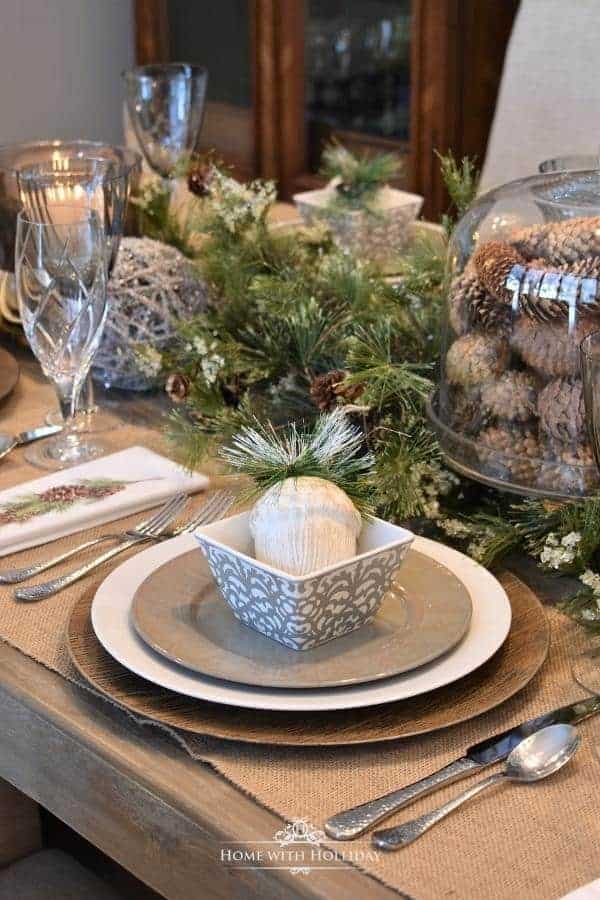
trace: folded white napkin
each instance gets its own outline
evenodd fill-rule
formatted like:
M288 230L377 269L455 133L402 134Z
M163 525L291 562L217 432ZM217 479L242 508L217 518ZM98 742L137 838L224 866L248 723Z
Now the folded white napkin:
M600 878L571 892L563 896L562 900L600 900Z
M143 447L132 447L84 464L24 483L0 493L0 556L52 541L60 537L127 516L158 505L177 492L193 493L206 488L209 480L202 474L190 474L174 462Z

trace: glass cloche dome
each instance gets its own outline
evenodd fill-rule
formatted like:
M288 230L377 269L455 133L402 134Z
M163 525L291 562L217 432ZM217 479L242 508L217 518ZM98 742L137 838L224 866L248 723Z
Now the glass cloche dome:
M593 493L600 487L600 481L586 427L579 347L585 336L600 329L600 171L587 171L535 176L513 182L479 197L456 226L449 249L448 287L440 382L430 402L430 416L449 464L463 474L504 489L551 497L575 497Z

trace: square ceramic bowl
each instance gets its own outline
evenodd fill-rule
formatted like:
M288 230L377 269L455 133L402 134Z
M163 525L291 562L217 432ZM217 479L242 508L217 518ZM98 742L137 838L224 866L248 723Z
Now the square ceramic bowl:
M249 528L249 512L245 512L198 529L195 533L221 594L240 621L268 637L294 650L308 650L355 630L373 619L391 582L392 575L400 565L414 537L409 531L376 518L365 521L358 542L357 555L345 561L302 576L293 576L253 559L253 541Z

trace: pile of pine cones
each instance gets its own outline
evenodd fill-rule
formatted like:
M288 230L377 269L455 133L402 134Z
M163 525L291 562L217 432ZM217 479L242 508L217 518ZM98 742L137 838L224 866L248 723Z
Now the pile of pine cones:
M578 305L574 315L567 302L558 296L541 296L534 290L521 293L516 310L509 277L515 266L521 266L534 278L543 272L600 280L600 218L580 218L538 226L516 232L506 241L488 241L477 248L464 270L451 281L448 300L448 319L454 338L449 347L445 362L445 389L441 394L440 413L451 429L470 438L477 444L480 472L520 486L577 495L597 487L598 478L587 433L580 367L579 345L586 335L600 329L600 298Z

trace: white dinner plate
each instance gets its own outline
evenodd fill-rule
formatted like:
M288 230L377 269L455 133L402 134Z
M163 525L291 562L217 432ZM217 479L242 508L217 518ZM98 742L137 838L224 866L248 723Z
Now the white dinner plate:
M279 711L318 711L364 707L413 697L451 683L465 676L486 662L502 645L510 629L511 609L507 595L497 580L482 566L455 550L425 538L415 537L414 549L446 566L467 588L473 604L470 629L458 647L440 659L410 672L377 682L338 688L293 690L256 687L234 684L200 675L171 662L148 647L137 634L130 620L130 612L134 593L150 573L165 563L197 546L193 535L183 535L172 540L153 546L129 560L111 573L99 588L93 601L91 614L94 631L107 652L124 666L142 678L186 696L234 706Z

